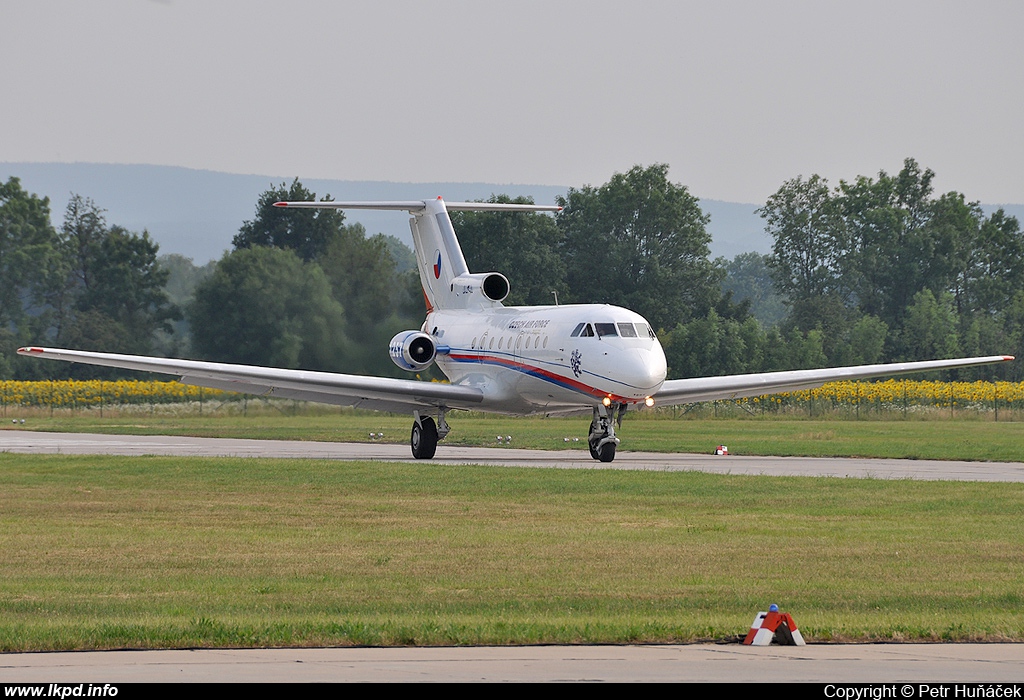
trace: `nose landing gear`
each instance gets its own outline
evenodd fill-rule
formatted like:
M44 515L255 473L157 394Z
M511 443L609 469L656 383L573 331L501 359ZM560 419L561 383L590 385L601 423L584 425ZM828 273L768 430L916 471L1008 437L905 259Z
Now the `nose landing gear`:
M626 406L622 404L618 406L607 407L600 405L594 408L592 421L588 437L588 445L592 458L605 463L613 461L617 447L620 441L615 435L615 423L617 422L621 425L622 416L625 411ZM618 410L617 419L612 418Z

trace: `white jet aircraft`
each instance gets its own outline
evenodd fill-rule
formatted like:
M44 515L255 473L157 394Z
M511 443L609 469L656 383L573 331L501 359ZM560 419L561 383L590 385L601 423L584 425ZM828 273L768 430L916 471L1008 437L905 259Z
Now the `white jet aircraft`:
M390 358L404 370L421 371L436 362L451 384L220 363L33 347L18 349L24 355L175 375L185 384L246 393L413 414L411 448L416 459L433 458L438 440L448 435L447 413L454 409L514 414L592 413L588 442L592 458L610 463L620 442L614 431L628 408L736 398L812 388L830 381L1012 361L1010 355L671 380L666 381L666 358L653 329L642 316L626 309L602 304L506 307L501 303L509 291L509 281L499 272L470 274L448 214L450 210L501 211L558 211L555 206L479 203L445 203L439 196L436 200L369 202L277 202L277 206L292 208L375 209L408 211L427 314L421 329L401 332L390 341Z

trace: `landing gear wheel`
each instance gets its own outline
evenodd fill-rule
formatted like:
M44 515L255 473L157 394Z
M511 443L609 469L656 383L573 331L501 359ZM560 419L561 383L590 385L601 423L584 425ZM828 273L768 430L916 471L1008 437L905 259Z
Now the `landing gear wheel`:
M599 448L596 452L595 459L605 463L611 462L614 460L616 449L616 444L609 442ZM592 453L595 452L592 448Z
M592 459L596 460L600 460L599 454L597 450L592 443L589 445L589 449Z
M434 420L429 417L424 417L420 421L414 422L412 429L410 441L413 456L417 459L430 459L434 457L438 439L438 433Z

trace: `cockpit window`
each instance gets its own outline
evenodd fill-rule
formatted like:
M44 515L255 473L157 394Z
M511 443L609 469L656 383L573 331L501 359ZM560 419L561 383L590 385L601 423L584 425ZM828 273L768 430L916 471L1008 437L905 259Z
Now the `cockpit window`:
M648 337L651 339L656 339L656 336L654 332L648 324L641 323L637 323L636 327L640 337Z
M571 337L578 337L586 324L584 323L579 323L575 328L571 334Z
M617 336L616 327L614 323L596 323L595 325L598 337L613 336Z
M617 325L620 335L625 338L633 338L638 337L635 329L632 323L618 323Z
M594 337L595 334L591 324L587 323L580 334L580 337Z

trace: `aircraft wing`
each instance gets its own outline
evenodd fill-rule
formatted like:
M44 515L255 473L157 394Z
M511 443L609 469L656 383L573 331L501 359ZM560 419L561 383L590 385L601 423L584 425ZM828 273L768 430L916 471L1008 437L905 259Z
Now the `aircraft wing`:
M1013 356L989 356L972 358L855 366L836 368L774 372L714 377L667 380L654 396L656 405L671 405L716 400L727 400L782 392L797 391L816 388L827 382L843 380L856 380L897 374L989 364L1014 360Z
M405 412L419 408L441 407L470 409L478 408L485 398L480 388L421 381L375 377L175 359L35 347L24 347L17 351L22 355L143 371L177 376L184 384L271 397L293 399L379 410Z

